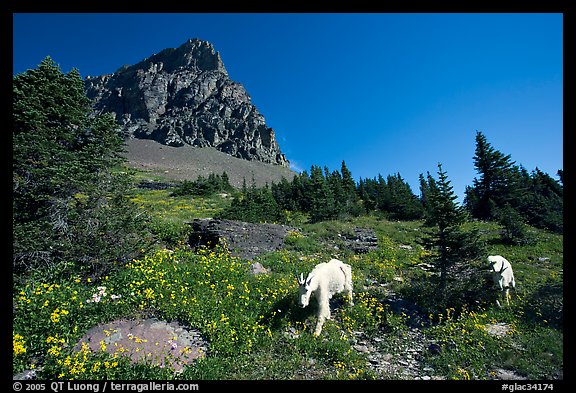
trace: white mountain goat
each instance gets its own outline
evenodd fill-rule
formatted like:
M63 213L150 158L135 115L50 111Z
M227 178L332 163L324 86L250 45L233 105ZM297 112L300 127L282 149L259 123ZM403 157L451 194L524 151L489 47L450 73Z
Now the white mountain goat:
M300 291L299 295L298 304L304 308L309 304L310 297L313 293L318 301L318 318L314 334L316 336L320 335L325 320L331 317L329 302L333 295L342 292L346 292L349 305L353 305L353 294L352 273L351 266L336 259L331 259L330 261L318 264L308 275L305 280L302 273L297 277Z
M516 285L512 267L509 261L499 255L488 256L487 261L491 265L493 281L495 285L501 292L506 301L508 306L510 297L509 292L510 288L515 289ZM501 306L499 300L495 300L500 308Z

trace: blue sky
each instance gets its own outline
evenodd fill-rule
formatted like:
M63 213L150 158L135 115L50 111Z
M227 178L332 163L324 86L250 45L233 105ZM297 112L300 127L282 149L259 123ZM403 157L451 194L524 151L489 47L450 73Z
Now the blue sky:
M65 73L75 66L84 77L112 73L124 64L133 64L165 48L178 47L191 37L210 41L220 53L231 79L243 84L270 127L274 128L280 146L295 169L308 170L312 164L339 170L343 159L356 179L399 173L419 195L418 175L429 171L436 177L437 164L441 162L459 197L477 174L473 166L476 130L482 131L494 147L531 171L537 167L553 176L563 167L563 16L557 13L488 13L440 14L363 13L187 14L95 14L13 14L13 70L15 74L35 67L49 54Z

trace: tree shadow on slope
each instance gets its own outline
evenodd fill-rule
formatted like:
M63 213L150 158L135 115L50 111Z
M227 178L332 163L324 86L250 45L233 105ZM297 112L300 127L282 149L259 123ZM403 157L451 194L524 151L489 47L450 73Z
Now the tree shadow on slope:
M533 324L549 326L559 330L563 330L563 283L547 283L531 294L524 299L523 316L525 321Z
M263 323L273 331L277 331L286 326L295 326L299 324L306 325L310 323L315 324L318 312L318 304L316 298L312 295L309 305L303 308L298 305L296 295L292 294L278 299L270 308L268 312L264 314ZM346 300L337 293L330 301L330 307L332 318L334 318L339 309L347 306Z
M491 276L485 271L475 266L457 266L450 273L450 277L444 283L445 287L442 289L440 277L436 274L423 276L413 277L409 285L402 288L399 292L406 299L416 304L418 308L427 314L432 313L442 313L451 308L459 310L463 307L473 307L487 304L494 303L498 295L498 291L494 291Z

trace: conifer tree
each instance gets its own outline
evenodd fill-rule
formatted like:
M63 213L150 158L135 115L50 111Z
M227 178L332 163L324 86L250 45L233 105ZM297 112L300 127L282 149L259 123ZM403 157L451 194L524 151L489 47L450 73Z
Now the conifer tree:
M493 148L481 132L477 132L474 162L475 167L480 176L473 181L473 186L466 187L466 196L465 203L468 210L474 217L486 220L495 220L505 224L510 228L515 228L510 233L519 233L524 221L531 225L561 233L563 229L563 188L561 184L563 172L559 170L560 183L537 168L530 174L522 165L517 166L511 159L510 155L505 155ZM510 209L516 210L514 214Z
M286 216L276 201L269 186L266 183L265 187L257 188L254 185L236 198L234 198L230 206L217 215L220 218L256 223L272 223L285 222Z
M431 192L428 179L432 179L429 172L427 172L427 177L426 179L422 173L419 174L420 194L420 200L422 204L424 211L425 211L429 208L428 200L430 192Z
M342 187L346 196L347 200L352 203L356 203L358 196L356 188L356 184L352 176L351 171L347 167L344 159L341 164L341 171Z
M474 158L474 165L480 177L473 180L473 187L467 188L466 201L466 205L468 209L474 217L486 220L495 219L497 215L497 209L508 204L514 206L514 200L518 197L517 182L517 177L518 169L514 164L510 155L505 155L496 149L488 142L486 137L481 132L477 131L476 136L476 146Z
M110 115L93 116L89 99L85 96L83 80L75 69L64 75L50 57L46 57L38 67L17 75L13 79L13 262L15 274L41 272L45 275L70 273L71 269L84 274L99 274L113 267L116 261L129 259L141 245L143 229L135 206L128 201L127 192L130 182L125 171L114 170L125 161L120 154L123 149L123 140L119 137L116 123Z
M297 209L302 212L310 212L311 208L310 185L310 177L307 171L302 171L299 176L294 176L292 183L292 195L296 203Z
M519 201L517 209L522 215L528 223L534 226L551 230L559 233L563 233L563 188L560 183L547 174L536 168L531 174L527 182L527 192L523 194Z
M358 195L364 207L365 212L368 213L371 211L376 210L377 206L377 185L375 179L360 179L358 187Z
M387 181L387 186L389 193L388 211L390 212L392 218L409 220L421 218L423 214L423 208L421 203L413 193L408 183L401 177L400 172L395 175L389 175Z
M377 208L382 211L390 211L390 193L388 185L386 181L382 175L378 173L378 177L376 183L377 187L376 200Z
M328 168L325 168L325 176L328 187L332 196L333 202L333 211L331 214L334 218L341 214L345 213L347 208L348 202L348 196L346 191L343 185L343 179L338 171L334 171L329 174Z
M482 246L479 241L479 235L477 231L464 231L461 225L466 222L467 214L463 207L456 203L457 197L454 192L446 172L442 169L442 165L438 163L438 180L434 179L429 173L425 192L427 196L426 224L434 229L429 231L423 241L424 246L434 252L432 263L440 274L439 289L442 296L447 296L449 272L458 264L471 259L477 258L482 252ZM451 279L458 279L452 275Z
M322 170L319 166L312 165L311 169L309 186L310 204L310 220L313 222L318 222L335 218L334 197Z

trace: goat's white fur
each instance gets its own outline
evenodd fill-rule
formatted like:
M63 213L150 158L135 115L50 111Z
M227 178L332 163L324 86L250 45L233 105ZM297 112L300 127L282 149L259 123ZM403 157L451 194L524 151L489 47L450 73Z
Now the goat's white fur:
M353 305L353 295L352 272L351 266L336 259L331 259L330 261L318 264L308 275L305 280L302 273L297 277L300 291L298 302L301 307L306 307L309 303L310 297L313 293L318 301L318 318L314 334L316 336L320 335L324 323L326 319L330 319L331 315L329 301L335 293L346 292L349 305Z
M503 257L499 255L493 256L488 256L487 260L491 267L493 280L495 285L501 292L506 301L507 305L509 305L509 299L510 297L509 292L510 288L515 289L516 284L512 267L509 261ZM501 306L499 300L496 300L498 306Z

